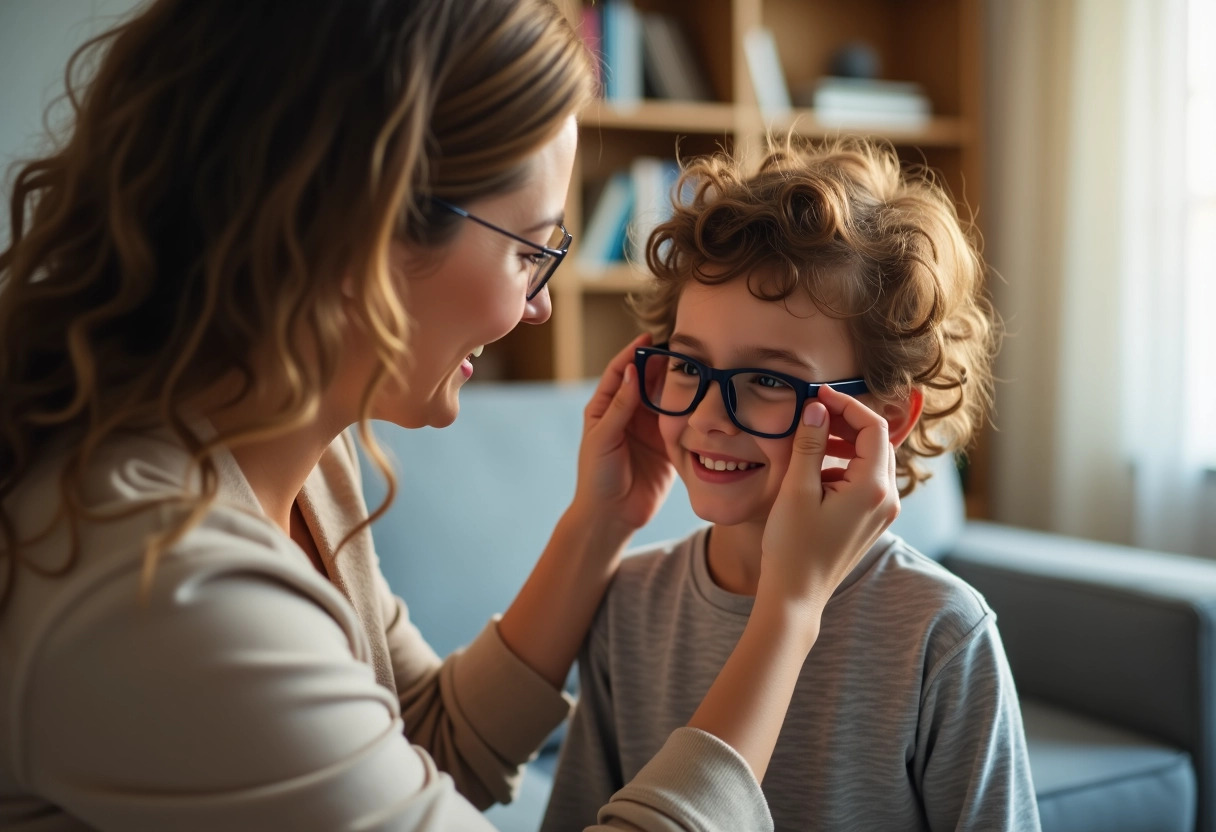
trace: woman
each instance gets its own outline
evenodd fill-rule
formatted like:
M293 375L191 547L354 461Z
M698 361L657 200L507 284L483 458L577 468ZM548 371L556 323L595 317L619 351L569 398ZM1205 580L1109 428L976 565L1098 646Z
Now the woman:
M569 243L560 220L576 147L575 115L591 96L589 59L563 17L545 0L316 0L292 4L158 0L83 51L99 57L93 77L75 92L76 120L59 150L22 168L12 193L12 244L0 257L0 575L0 827L7 829L474 829L486 826L477 809L509 798L522 764L567 711L560 687L629 536L655 513L672 479L649 413L639 407L626 349L612 362L587 410L576 495L517 600L464 651L441 662L424 642L378 572L349 427L355 424L372 458L389 473L366 427L372 417L409 427L449 425L482 346L551 313L545 284ZM896 513L893 457L882 420L862 407L834 407L830 423L857 446L844 480L820 484L829 413L812 403L766 544L762 585L751 624L697 714L599 815L604 828L770 828L759 783L827 597Z

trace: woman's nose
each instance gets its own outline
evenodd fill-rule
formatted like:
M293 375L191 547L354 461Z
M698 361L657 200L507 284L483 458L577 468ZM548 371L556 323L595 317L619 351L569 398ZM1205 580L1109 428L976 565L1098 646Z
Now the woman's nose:
M552 304L547 284L533 299L526 302L522 321L531 324L543 324L549 319L552 313Z

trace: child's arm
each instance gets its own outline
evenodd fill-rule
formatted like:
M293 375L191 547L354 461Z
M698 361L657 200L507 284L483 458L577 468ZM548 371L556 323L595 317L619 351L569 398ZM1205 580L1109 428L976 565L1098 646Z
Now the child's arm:
M931 669L921 713L921 727L917 740L917 782L931 830L983 829L998 832L1038 832L1040 825L1017 694L992 613L988 612L963 642L936 667Z
M613 717L613 704L607 658L608 652L604 610L603 606L579 656L579 699L569 724L558 762L554 783L541 832L564 832L583 829L595 823L599 809L624 785Z

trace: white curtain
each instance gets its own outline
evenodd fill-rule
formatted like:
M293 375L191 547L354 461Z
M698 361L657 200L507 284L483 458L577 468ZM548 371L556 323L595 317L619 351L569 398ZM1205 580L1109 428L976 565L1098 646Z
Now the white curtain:
M1209 524L1212 487L1206 483L1200 431L1211 429L1194 418L1197 384L1216 384L1216 373L1195 363L1191 337L1197 326L1216 326L1211 314L1197 315L1194 273L1187 270L1186 71L1187 0L989 0L989 260L1001 276L993 290L1009 331L999 364L997 432L993 445L993 512L996 519L1050 530L1174 551L1216 555Z

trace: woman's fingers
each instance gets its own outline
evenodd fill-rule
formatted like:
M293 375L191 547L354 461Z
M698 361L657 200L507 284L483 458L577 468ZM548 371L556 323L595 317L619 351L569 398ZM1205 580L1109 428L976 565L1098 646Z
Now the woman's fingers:
M846 426L856 433L852 441L853 451L848 469L848 479L859 477L880 480L886 480L887 456L890 446L887 421L857 399L838 392L826 385L819 388L818 399L834 417L832 421L834 433L839 425Z
M847 460L853 459L856 455L854 445L852 441L848 441L831 436L828 440L826 456L838 459Z
M626 430L640 403L640 397L635 377L637 372L632 365L626 364L621 374L617 389L599 418L597 434L607 439L611 437L611 444L615 445L625 441Z
M623 375L626 368L632 365L636 348L650 343L652 337L648 334L641 334L613 357L601 377L600 381L585 410L585 414L588 418L597 419L602 416L620 389Z
M822 493L821 472L828 443L828 412L821 402L810 402L805 406L795 434L789 466L782 486L783 490L790 483L801 494L818 495Z

